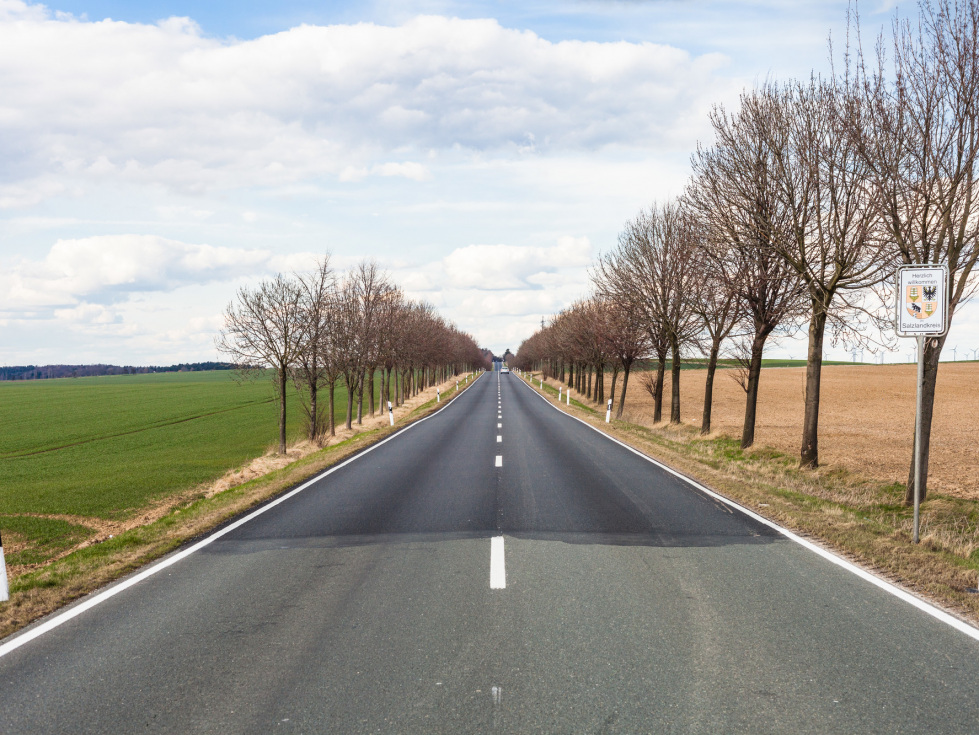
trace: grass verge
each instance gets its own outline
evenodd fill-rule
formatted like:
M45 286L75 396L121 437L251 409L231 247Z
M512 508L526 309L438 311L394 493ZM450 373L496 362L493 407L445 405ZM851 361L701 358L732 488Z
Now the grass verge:
M572 400L571 409L562 401L558 407L732 500L966 620L979 626L979 595L967 590L976 588L979 577L979 502L932 493L921 506L920 545L912 544L912 509L903 505L904 485L882 483L834 466L814 470L800 470L797 458L761 446L742 451L736 439L721 435L701 436L694 427L663 424L651 427L620 421L605 424L604 412ZM544 395L556 405L557 389L545 382ZM534 386L539 390L539 375Z
M10 579L10 600L0 604L0 639L69 603L204 535L245 512L286 492L326 469L346 459L441 408L474 381L470 381L457 391L454 384L444 390L439 404L434 398L417 406L390 426L367 429L345 440L316 451L281 468L211 495L205 488L187 495L163 516L149 523L77 549L38 568ZM1 517L5 532L10 528L9 544L20 534L46 538L46 545L33 551L15 552L48 555L57 549L68 548L92 533L90 529L57 519L16 516L16 522L25 526L20 531ZM29 558L19 563L32 563Z

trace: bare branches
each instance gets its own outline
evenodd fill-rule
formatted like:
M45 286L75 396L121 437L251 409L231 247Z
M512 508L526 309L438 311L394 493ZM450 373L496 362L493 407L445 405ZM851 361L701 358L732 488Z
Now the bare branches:
M289 369L301 354L308 332L302 316L302 291L294 281L279 274L274 279L263 281L257 289L240 288L236 303L229 304L225 313L225 326L217 342L217 349L242 369L271 368L280 406L279 435L279 452L284 454L286 450L286 386Z
M431 306L407 303L403 293L373 261L364 261L337 280L326 254L312 272L291 277L279 275L254 289L242 288L225 312L225 326L216 342L218 349L243 370L255 375L270 369L280 403L279 452L286 452L286 385L290 375L304 404L311 439L319 440L328 425L331 435L335 433L334 400L336 385L342 376L347 388L346 426L351 429L355 401L358 422L362 421L364 391L368 392L368 408L373 414L377 371L383 365L381 399L390 395L390 382L397 372L396 402L410 383L412 391L436 379L444 379L452 372L484 365L484 357L473 339L439 317ZM322 415L319 398L321 388L329 389L326 419Z

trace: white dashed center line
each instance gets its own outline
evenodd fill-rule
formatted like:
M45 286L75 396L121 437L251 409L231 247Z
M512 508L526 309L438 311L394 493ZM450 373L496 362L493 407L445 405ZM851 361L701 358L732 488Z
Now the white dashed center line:
M491 556L490 585L491 589L504 589L506 585L505 558L504 551L504 537L500 536L491 538Z
M495 461L495 466L498 467L502 467L503 461L502 455L497 455Z
M498 423L497 426L498 429L501 429L502 427L502 423Z
M501 443L502 441L502 437L503 436L499 435L497 437L497 443Z

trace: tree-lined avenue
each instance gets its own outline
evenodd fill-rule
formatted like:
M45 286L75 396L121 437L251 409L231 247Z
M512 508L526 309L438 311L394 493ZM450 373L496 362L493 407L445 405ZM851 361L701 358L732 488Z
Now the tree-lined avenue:
M7 733L87 732L602 733L737 732L973 732L979 719L979 643L787 539L552 407L516 376L488 373L479 378L444 408L182 560L0 658L0 731Z

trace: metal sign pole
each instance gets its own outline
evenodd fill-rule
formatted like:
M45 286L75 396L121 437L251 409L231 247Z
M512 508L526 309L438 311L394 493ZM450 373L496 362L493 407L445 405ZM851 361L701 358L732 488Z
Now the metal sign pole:
M916 409L915 422L914 457L914 506L913 529L913 543L919 543L919 512L921 493L921 438L922 429L921 425L922 397L922 391L924 379L924 336L916 337L918 353Z

